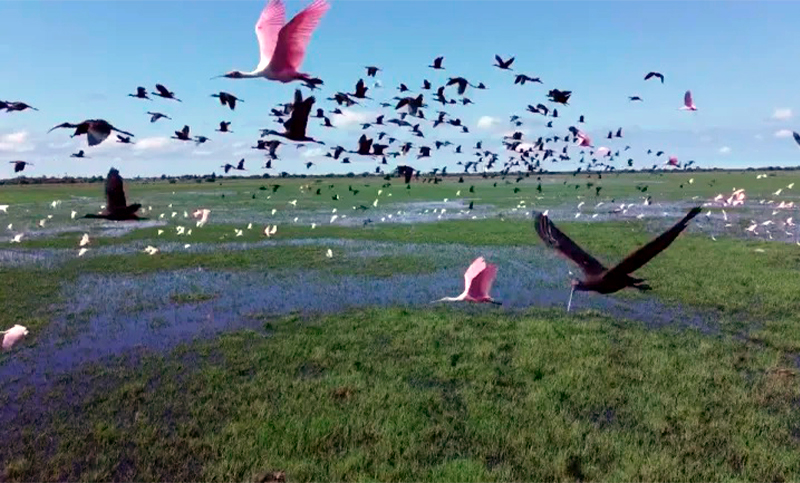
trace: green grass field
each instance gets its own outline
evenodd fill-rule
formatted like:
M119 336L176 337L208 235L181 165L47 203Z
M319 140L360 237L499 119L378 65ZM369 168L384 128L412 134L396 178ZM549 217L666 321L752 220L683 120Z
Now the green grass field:
M800 479L799 353L800 245L742 234L741 224L773 218L764 203L796 200L800 175L783 171L758 180L756 171L593 176L543 176L540 194L535 175L522 181L451 177L439 185L414 183L409 191L395 178L387 188L382 178L221 180L217 183L127 183L128 201L154 207L148 215L167 213L163 224L118 232L69 216L70 211L102 205L102 185L3 186L0 202L11 206L0 218L31 235L0 251L0 328L23 323L31 332L23 342L0 355L1 481L251 481L268 471L285 470L288 481L633 481L790 481ZM570 218L578 203L639 203L643 195L664 203L700 204L735 188L745 188L749 203L726 211L743 219L727 229L702 216L666 251L637 273L655 288L651 293L626 292L607 297L620 304L665 312L672 322L662 326L612 315L599 298L582 298L586 307L567 314L560 299L547 306L513 298L521 289L567 297L569 271L577 268L542 247L525 212L535 209L566 213L557 226L609 265L675 221L654 216L593 222ZM432 305L429 300L463 290L463 271L479 253L500 266L496 290L510 301L503 307ZM474 200L477 214L440 220L432 213L413 223L378 222L388 214L437 206L444 198ZM175 331L220 316L232 327L189 341ZM333 208L353 218L375 217L371 226L327 222ZM213 211L208 225L198 228L181 214L205 206ZM109 350L141 320L141 339L122 351ZM699 313L709 314L709 332L681 325ZM93 234L87 255L76 257L81 233ZM272 219L280 228L268 241L260 231ZM177 224L194 228L192 236L174 234ZM393 301L415 298L405 305L373 299L375 292ZM152 257L142 251L149 244L163 249ZM800 218L796 207L775 216ZM599 197L586 182L604 186ZM34 223L52 213L43 230ZM90 358L91 350L111 356Z

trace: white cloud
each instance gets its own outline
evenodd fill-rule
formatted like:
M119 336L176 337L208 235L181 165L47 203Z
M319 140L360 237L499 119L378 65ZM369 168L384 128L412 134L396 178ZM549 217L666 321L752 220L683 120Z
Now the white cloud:
M730 153L731 152L731 148L727 146L724 146L719 149L719 153L725 155Z
M785 121L791 119L793 116L793 111L789 108L776 108L773 113L772 118L774 120Z
M489 116L482 116L477 123L477 128L482 129L488 129L499 122L499 119Z
M163 137L152 137L148 138L144 138L138 141L134 144L133 148L138 151L144 151L161 150L167 147L172 142L169 138Z
M785 138L792 137L792 131L787 129L782 129L778 131L773 135L777 138Z
M309 148L311 149L306 149L302 151L302 156L306 158L322 156L326 153L326 150L322 148Z
M194 150L193 152L192 150L192 155L199 156L208 156L212 154L212 151L204 150Z
M34 145L29 140L29 133L25 130L16 132L0 136L0 151L21 153L22 152L28 152L34 150Z
M371 113L361 111L357 111L349 109L342 109L342 114L334 114L330 116L331 122L335 127L348 127L369 122L373 117Z

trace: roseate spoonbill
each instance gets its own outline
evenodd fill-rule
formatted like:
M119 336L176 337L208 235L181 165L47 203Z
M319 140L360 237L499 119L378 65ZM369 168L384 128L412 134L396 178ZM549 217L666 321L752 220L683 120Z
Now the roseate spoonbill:
M137 88L137 92L133 94L128 94L128 96L141 99L153 100L149 98L145 87L140 86L138 87Z
M232 110L234 110L237 101L244 102L244 101L229 93L222 91L211 95L211 97L219 98L220 104L224 106L226 105Z
M182 103L181 99L176 98L174 92L169 91L164 85L160 84L156 84L156 88L157 92L151 92L151 94L167 99L172 99Z
M516 58L512 57L505 61L498 55L495 55L495 59L496 63L492 64L502 70L512 70L510 67L513 63L515 59Z
M574 291L593 291L603 294L611 294L628 287L644 291L652 289L643 279L635 278L629 275L643 266L662 251L666 249L688 225L689 221L702 211L702 207L695 207L681 220L670 229L629 255L622 261L610 269L606 268L597 260L581 248L554 225L546 215L538 212L534 214L535 228L539 236L546 244L574 262L582 269L585 275L584 280L573 279L570 283L572 287L567 309L569 311Z
M493 299L489 294L492 284L496 278L497 266L493 264L487 264L482 256L473 261L467 270L464 276L465 282L465 289L463 293L456 297L445 297L433 302L448 301L459 301L486 302L501 305L502 303Z
M663 85L664 81L664 77L661 73L655 72L649 72L649 73L645 75L644 80L646 81L652 78L656 78L660 79L660 80Z
M9 161L9 163L14 164L14 171L15 173L23 171L26 165L33 165L32 163L25 161Z
M101 219L105 219L117 221L134 220L145 220L148 218L140 218L135 213L141 208L141 204L127 205L123 184L123 180L118 170L112 167L108 173L105 187L106 195L106 206L104 212L100 214L87 214L82 218Z
M154 123L160 119L163 118L170 120L172 119L168 116L164 114L157 112L149 112L148 110L147 114L151 116L150 123Z
M439 57L435 58L432 65L429 65L429 67L435 69L439 70L443 70L444 68L442 65L444 59L443 55Z
M697 109L693 102L692 94L690 90L685 91L684 100L684 105L678 109L681 110L696 111Z
M250 72L232 71L218 77L237 79L259 77L286 83L299 80L315 86L324 82L298 71L304 59L311 36L330 6L327 0L316 0L284 25L285 15L285 8L282 0L270 0L263 10L255 27L260 51L260 60L256 69Z
M87 135L88 143L90 147L95 146L106 140L112 131L129 136L134 137L134 134L118 129L103 119L90 119L77 124L65 122L50 129L47 133L59 128L74 128L75 130L71 137L79 136L85 134Z
M21 325L16 324L11 328L5 331L0 331L0 333L4 334L2 345L3 350L8 350L25 336L28 335L29 332L27 328Z
M283 123L285 133L265 129L260 132L263 137L270 134L280 136L293 141L300 142L308 141L320 144L324 144L324 142L316 140L307 136L306 132L309 116L315 100L313 96L303 99L301 91L298 88L295 92L295 98L290 119Z

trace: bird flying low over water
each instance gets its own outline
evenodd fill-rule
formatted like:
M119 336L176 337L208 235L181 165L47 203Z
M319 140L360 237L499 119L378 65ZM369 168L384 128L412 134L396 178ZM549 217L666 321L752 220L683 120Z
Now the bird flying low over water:
M629 255L622 261L610 269L607 268L580 247L557 228L546 215L538 212L534 214L534 221L536 232L546 245L554 249L577 264L585 274L584 280L573 279L571 283L572 287L567 309L569 312L573 291L593 291L603 294L610 294L629 287L644 291L652 289L643 279L631 277L631 273L640 268L669 246L688 225L688 223L702 211L702 207L695 207L681 220L668 230L650 242Z
M148 218L140 218L135 213L141 208L141 204L127 205L123 184L123 180L117 169L111 168L108 174L105 186L106 196L106 207L103 213L99 214L87 214L82 218L99 218L117 221L134 220L145 220Z
M321 79L313 78L307 74L299 72L312 34L317 27L321 19L331 5L325 0L316 0L284 25L285 17L285 7L282 0L270 0L262 12L255 28L260 50L260 60L256 69L250 72L232 71L218 77L237 79L259 77L286 83L299 80L315 86L323 83Z
M134 138L134 134L118 129L106 121L101 119L93 119L91 120L86 120L80 123L76 124L65 122L50 129L47 133L59 128L74 128L75 130L71 137L79 136L85 134L87 135L88 143L89 146L95 146L101 143L114 131Z
M456 297L445 297L433 302L448 301L460 301L483 302L492 303L500 306L502 303L493 299L489 294L492 285L496 277L497 271L497 266L492 264L487 264L483 257L476 258L464 274L465 282L465 289L463 293Z

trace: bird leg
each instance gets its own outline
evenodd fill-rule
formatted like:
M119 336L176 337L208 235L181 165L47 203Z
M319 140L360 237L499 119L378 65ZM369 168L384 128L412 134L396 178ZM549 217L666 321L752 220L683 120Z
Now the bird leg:
M573 286L570 293L567 309L567 313L568 312L570 311L572 298L575 290Z

